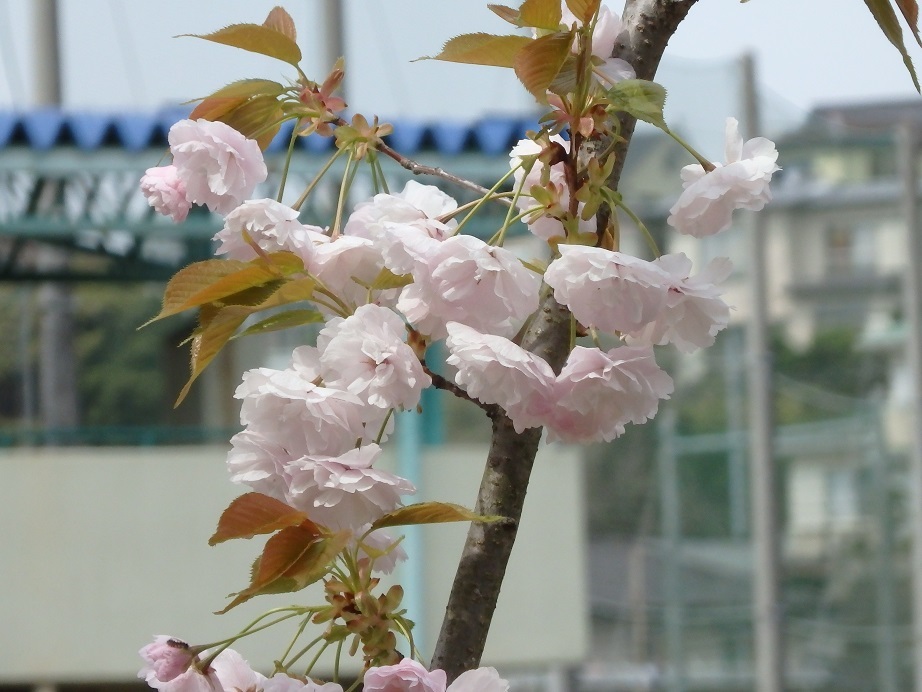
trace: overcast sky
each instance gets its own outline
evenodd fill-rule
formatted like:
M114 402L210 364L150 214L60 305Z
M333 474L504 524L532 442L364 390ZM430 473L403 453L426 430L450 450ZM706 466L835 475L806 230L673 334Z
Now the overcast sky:
M671 43L669 67L661 76L668 90L695 93L699 100L709 100L716 82L732 89L734 63L747 49L755 52L766 97L802 114L814 105L911 97L915 92L900 59L877 28L862 0L752 0L744 5L735 0L700 0ZM260 22L278 0L60 0L66 106L76 109L147 109L200 96L234 79L257 76L282 79L291 74L284 64L192 38L173 38L176 34L209 32L231 22ZM410 61L418 56L436 53L446 38L468 31L505 31L506 25L486 9L484 0L345 0L350 103L356 109L385 116L448 117L470 119L489 112L520 112L531 103L504 70ZM29 0L0 0L0 107L29 105L32 68ZM308 74L321 78L319 0L283 3L296 19ZM922 70L922 49L913 43L910 51ZM694 87L699 75L704 75L701 89ZM619 12L624 2L614 2L611 7Z

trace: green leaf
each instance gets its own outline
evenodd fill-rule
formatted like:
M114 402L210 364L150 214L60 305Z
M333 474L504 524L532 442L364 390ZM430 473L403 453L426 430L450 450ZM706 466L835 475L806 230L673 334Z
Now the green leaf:
M663 112L666 96L666 90L660 85L654 82L638 79L630 79L615 84L607 93L612 109L625 112L640 120L653 124L665 129L666 125L663 116Z
M221 120L248 138L253 139L257 142L262 150L266 149L280 128L281 123L285 116L282 105L275 96L266 94L251 97L221 117Z
M561 23L561 5L559 0L525 0L519 9L519 17L520 25L553 31L557 31Z
M459 522L463 521L492 522L499 521L503 517L480 515L457 504L440 502L424 502L400 508L385 515L374 522L371 526L371 530L395 526Z
M326 318L316 310L302 309L297 309L276 314L264 319L249 327L234 338L277 331L313 323L323 322Z
M248 78L235 81L228 84L209 95L209 98L234 97L241 97L251 98L258 95L268 95L276 97L286 91L286 86L272 80L253 78Z
M430 58L421 58L468 64L475 64L502 67L513 67L516 54L525 47L533 43L533 39L524 36L508 35L495 35L484 33L474 33L457 36L447 41L439 54Z
M916 90L922 92L919 81L911 59L903 42L902 31L896 14L889 0L864 0L867 6L886 37L902 55L904 64L909 72Z
M370 286L370 290L385 290L399 288L409 285L414 282L412 275L399 275L394 273L385 267L379 273Z
M589 22L598 10L601 4L601 0L566 0L567 6L574 15L584 23Z
M236 260L207 260L190 265L182 269L171 278L164 293L162 310L150 322L229 297L250 288L263 286L294 272L303 270L303 261L292 253L281 252L269 255L270 262L259 260L244 262Z
M307 515L274 498L255 492L251 492L234 499L221 515L216 532L209 540L209 545L214 545L227 540L239 538L249 539L256 535L272 533L284 528L294 526L310 524ZM316 530L317 537L321 535L319 526Z
M302 60L301 52L296 42L282 32L264 25L248 24L235 24L208 34L184 34L183 36L195 37L275 58L295 66Z
M202 306L199 315L200 327L191 339L190 376L180 393L173 407L176 407L184 400L194 382L250 315L265 309L273 308L300 301L309 300L312 296L316 281L309 276L279 283L274 282L265 286L234 294L224 300L234 300L235 304L223 305L208 303ZM254 300L245 300L251 296Z
M570 53L573 37L572 32L557 32L540 37L532 41L518 52L515 57L513 66L516 74L527 90L540 102L546 102L546 91L558 74Z

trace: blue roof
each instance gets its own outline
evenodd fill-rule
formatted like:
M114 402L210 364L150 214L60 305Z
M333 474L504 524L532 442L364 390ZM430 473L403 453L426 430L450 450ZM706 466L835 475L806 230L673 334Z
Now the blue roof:
M109 147L133 151L167 147L167 134L172 124L186 117L189 111L181 108L170 108L155 112L124 112L114 113L67 111L51 108L42 108L26 111L0 111L0 149L19 145L42 151L61 146L73 146L88 151ZM403 153L410 155L425 150L451 155L467 152L477 152L492 156L506 156L513 145L530 129L539 129L534 117L495 116L483 118L474 122L449 121L424 122L407 119L386 120L394 126L394 131L386 141ZM299 139L297 145L309 151L322 152L332 148L332 139L314 135ZM285 151L294 124L287 122L268 148L270 152Z

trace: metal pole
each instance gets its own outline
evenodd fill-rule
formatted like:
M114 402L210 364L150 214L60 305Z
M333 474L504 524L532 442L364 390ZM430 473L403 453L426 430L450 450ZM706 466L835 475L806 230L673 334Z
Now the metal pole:
M40 323L39 387L41 421L46 430L52 434L46 437L47 442L60 442L53 432L75 427L78 421L74 340L73 297L69 286L64 283L43 283L39 291ZM58 7L56 0L35 0L33 4L34 100L38 106L59 106L62 100L59 38ZM39 258L44 269L59 269L66 261L66 255L53 248L45 248ZM46 204L59 204L60 180L45 180Z
M912 384L911 425L911 439L909 469L911 503L909 516L912 541L912 564L913 637L912 651L914 690L922 692L922 424L922 314L922 237L920 237L918 201L918 174L917 155L919 148L918 132L912 123L907 122L900 125L896 142L903 188L903 214L905 219L907 264L904 279L904 301L908 329L907 352Z
M681 586L681 509L677 467L676 436L676 413L670 406L661 412L658 464L664 550L664 613L666 668L666 689L670 692L686 692L683 632L683 602Z
M767 225L764 213L751 215L749 248L750 298L751 313L747 334L749 403L749 438L751 463L752 533L754 548L754 572L753 583L754 599L755 691L760 692L780 692L783 688L783 655L776 475L773 453L772 391L771 382L772 368L768 329L768 286L765 254ZM760 124L754 60L750 54L743 57L743 84L746 126L751 137L759 130Z
M328 70L332 68L338 58L345 57L346 33L345 29L343 0L324 0L322 7L322 20L323 34L321 38L322 46L322 59L321 70ZM340 95L347 100L346 79L344 79L340 87Z

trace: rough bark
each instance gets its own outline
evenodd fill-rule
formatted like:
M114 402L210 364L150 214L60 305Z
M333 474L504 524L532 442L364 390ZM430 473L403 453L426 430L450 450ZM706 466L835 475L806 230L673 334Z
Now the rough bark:
M445 669L450 682L464 671L479 665L521 515L528 483L541 435L541 429L529 429L520 434L515 431L509 419L501 413L494 417L492 441L476 505L478 512L505 517L508 521L489 524L472 524L461 557L430 668ZM623 18L625 30L615 48L615 57L623 58L633 65L639 78L652 79L668 40L696 0L627 0ZM551 291L543 290L539 312L523 338L522 347L544 358L556 372L560 371L569 348L569 312L555 301ZM624 141L617 150L618 159L611 179L611 187L617 189L625 155L635 124L634 119L624 118L621 124Z

